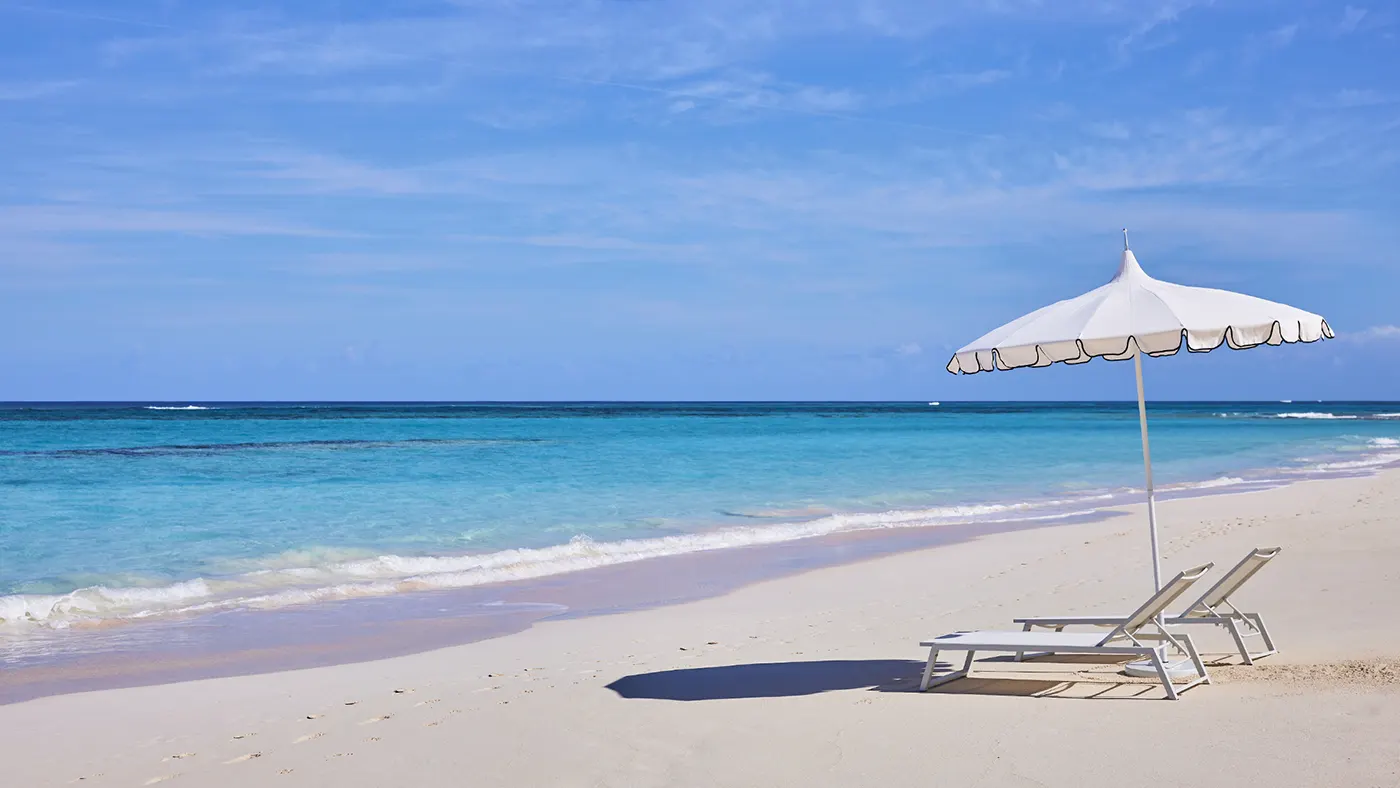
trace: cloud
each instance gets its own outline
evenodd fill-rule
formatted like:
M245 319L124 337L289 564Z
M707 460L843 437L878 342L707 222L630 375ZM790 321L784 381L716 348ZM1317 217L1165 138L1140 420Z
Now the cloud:
M704 251L705 247L699 244L652 242L619 237L564 234L549 235L519 236L484 235L466 235L454 236L454 240L491 245L516 245L536 247L594 251L682 254L692 254Z
M243 216L90 205L12 205L0 207L0 232L18 235L59 235L75 233L166 233L219 236L263 236L330 237L342 234L299 224Z
M1330 105L1341 108L1350 108L1375 106L1393 103L1398 99L1394 97L1372 89L1344 89L1336 93Z
M852 90L832 88L781 81L762 73L738 73L715 77L655 90L670 99L671 112L677 111L677 102L688 103L678 111L689 110L704 102L715 102L739 109L761 109L808 113L833 113L848 112L861 108L864 98Z
M1297 23L1293 23L1276 28L1266 33L1264 37L1265 41L1276 48L1283 48L1289 46L1293 41L1301 26Z
M920 344L913 342L908 342L895 347L895 355L905 357L916 356L923 353L923 349Z
M45 98L68 91L81 83L74 80L50 80L27 83L0 83L0 101L21 101Z
M1400 342L1400 326L1388 324L1374 326L1358 332L1342 333L1343 337L1352 341L1361 343L1372 342Z
M1356 31L1361 23L1368 16L1368 10L1364 8L1359 8L1348 5L1344 9L1342 17L1335 30L1338 35L1345 35Z
M1117 40L1116 47L1120 60L1129 60L1134 49L1154 49L1171 43L1176 39L1169 35L1155 39L1151 38L1152 34L1160 28L1170 25L1176 22L1184 12L1200 4L1199 0L1181 0L1177 2L1170 2L1160 5L1146 18Z
M311 100L330 102L380 104L394 104L415 103L441 99L452 89L449 83L440 81L423 84L390 84L354 85L312 90L308 96Z
M1125 124L1116 121L1104 123L1090 123L1084 129L1091 135L1105 139L1124 141L1131 138L1131 132Z
M325 276L348 276L421 272L448 268L461 264L460 256L431 256L413 253L326 252L311 254L281 266L282 270Z
M971 88L989 85L1007 80L1013 76L1011 71L1004 69L986 69L981 71L971 72L964 72L944 73L925 76L920 82L922 88L929 91L936 92L965 90Z
M269 152L251 155L243 160L258 177L295 183L307 191L315 193L345 193L360 192L391 195L398 194L418 194L428 190L422 179L411 172L374 166L331 155L294 151Z

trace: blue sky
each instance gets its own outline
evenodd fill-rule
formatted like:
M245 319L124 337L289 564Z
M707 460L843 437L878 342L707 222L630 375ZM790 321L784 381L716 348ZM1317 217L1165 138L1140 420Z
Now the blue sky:
M1131 398L1131 365L1110 364L954 378L942 370L952 349L1023 312L1103 283L1115 270L1124 225L1146 270L1163 279L1246 291L1325 314L1340 337L1322 344L1149 361L1149 392L1168 398L1400 398L1400 7L1384 3L1019 0L750 0L502 0L260 3L239 1L0 2L0 399L934 399Z

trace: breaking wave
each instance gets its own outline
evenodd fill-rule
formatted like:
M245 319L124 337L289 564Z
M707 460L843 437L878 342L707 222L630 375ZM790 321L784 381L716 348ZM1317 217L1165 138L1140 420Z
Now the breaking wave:
M1295 411L1271 413L1256 413L1234 411L1230 412L1218 412L1213 415L1222 418L1264 419L1323 420L1377 420L1400 419L1400 413L1335 413L1328 411Z
M217 410L217 408L195 405L173 406L158 406L153 405L149 406L144 406L144 409L162 411L190 411Z
M1251 483L1250 480L1239 477L1221 477L1213 479L1199 482L1165 486L1161 489L1209 489L1239 485Z
M1400 452L1383 452L1372 454L1353 460L1344 460L1323 462L1310 466L1305 470L1320 471L1342 471L1375 469L1394 464L1400 463Z
M1102 495L1071 501L936 507L932 509L827 515L803 522L732 527L690 534L600 542L581 535L564 544L541 548L519 548L479 554L432 556L382 555L356 558L354 553L326 548L295 551L257 560L236 562L242 572L223 578L198 578L158 587L86 587L64 594L19 594L0 597L0 625L36 625L58 629L124 620L232 609L263 609L408 592L462 588L550 576L653 558L739 547L760 546L854 531L937 526L963 522L987 523L1062 519L1092 513L1092 509L1070 510L1069 504L1113 497Z

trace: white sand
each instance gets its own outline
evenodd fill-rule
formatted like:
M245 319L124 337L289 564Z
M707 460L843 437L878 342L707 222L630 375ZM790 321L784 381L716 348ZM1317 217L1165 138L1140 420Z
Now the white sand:
M1239 600L1265 613L1282 653L1255 668L1217 667L1215 681L1168 703L1157 686L1126 681L1112 664L985 664L985 674L924 695L912 691L923 658L919 639L959 628L1006 626L1016 614L1124 611L1148 591L1147 539L1140 508L1112 521L1009 534L780 579L699 603L612 616L545 623L510 637L380 662L47 698L0 708L0 785L333 786L549 786L1154 785L1400 786L1400 478L1398 471L1370 478L1309 482L1281 490L1162 504L1166 567L1174 570L1212 559L1225 570L1251 547L1281 545L1286 551L1251 582ZM606 685L627 675L725 666L632 685L654 694L705 696L702 700L624 699ZM1201 632L1204 649L1222 656L1231 645L1223 633Z

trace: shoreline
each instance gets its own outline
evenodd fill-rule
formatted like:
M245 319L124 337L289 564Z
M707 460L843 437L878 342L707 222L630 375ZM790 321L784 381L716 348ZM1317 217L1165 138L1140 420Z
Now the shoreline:
M0 674L0 706L56 695L348 665L411 655L513 635L542 623L663 608L718 597L755 584L787 578L812 571L978 539L990 535L1112 519L1123 515L1107 509L1054 520L1017 520L995 523L960 523L912 528L853 531L766 545L736 547L644 559L522 581L303 605L279 610L241 610L175 620L114 626L115 648L42 658L30 664L8 664Z
M928 693L915 692L924 653L916 644L930 635L967 628L1005 628L1016 615L1128 610L1146 594L1151 570L1140 506L1126 508L1127 517L993 534L755 582L721 595L655 608L548 621L506 637L370 662L51 696L0 707L0 753L16 786L185 784L194 786L443 784L465 773L479 784L689 786L924 784L923 753L936 740L940 778L970 785L1017 785L1030 768L1043 785L1107 786L1122 781L1116 770L1083 770L1106 752L1140 751L1143 730L1169 730L1174 747L1192 758L1141 758L1133 767L1143 781L1210 783L1225 769L1248 769L1252 779L1279 786L1392 784L1400 758L1400 638L1387 608L1396 588L1400 541L1393 514L1400 505L1400 468L1369 477L1310 481L1262 492L1166 500L1160 507L1165 564L1173 569L1214 560L1220 573L1252 547L1278 545L1285 549L1235 600L1266 615L1281 652L1253 668L1235 666L1228 634L1193 631L1216 680L1171 703L1160 700L1160 688L1122 678L1116 665L1082 661L979 661L978 675Z
M62 650L28 657L14 648L8 649L0 682L0 706L53 695L369 662L509 636L543 622L604 615L676 605L727 594L747 586L825 568L967 541L995 534L1103 521L1125 516L1143 505L1132 501L1138 490L1103 499L1092 509L996 520L973 520L935 525L853 529L782 541L662 555L516 581L311 603L270 610L241 609L140 622L122 621L103 628L54 632L48 640ZM1322 480L1369 477L1388 472L1393 464L1258 481L1182 484L1159 490L1159 501L1237 496Z

